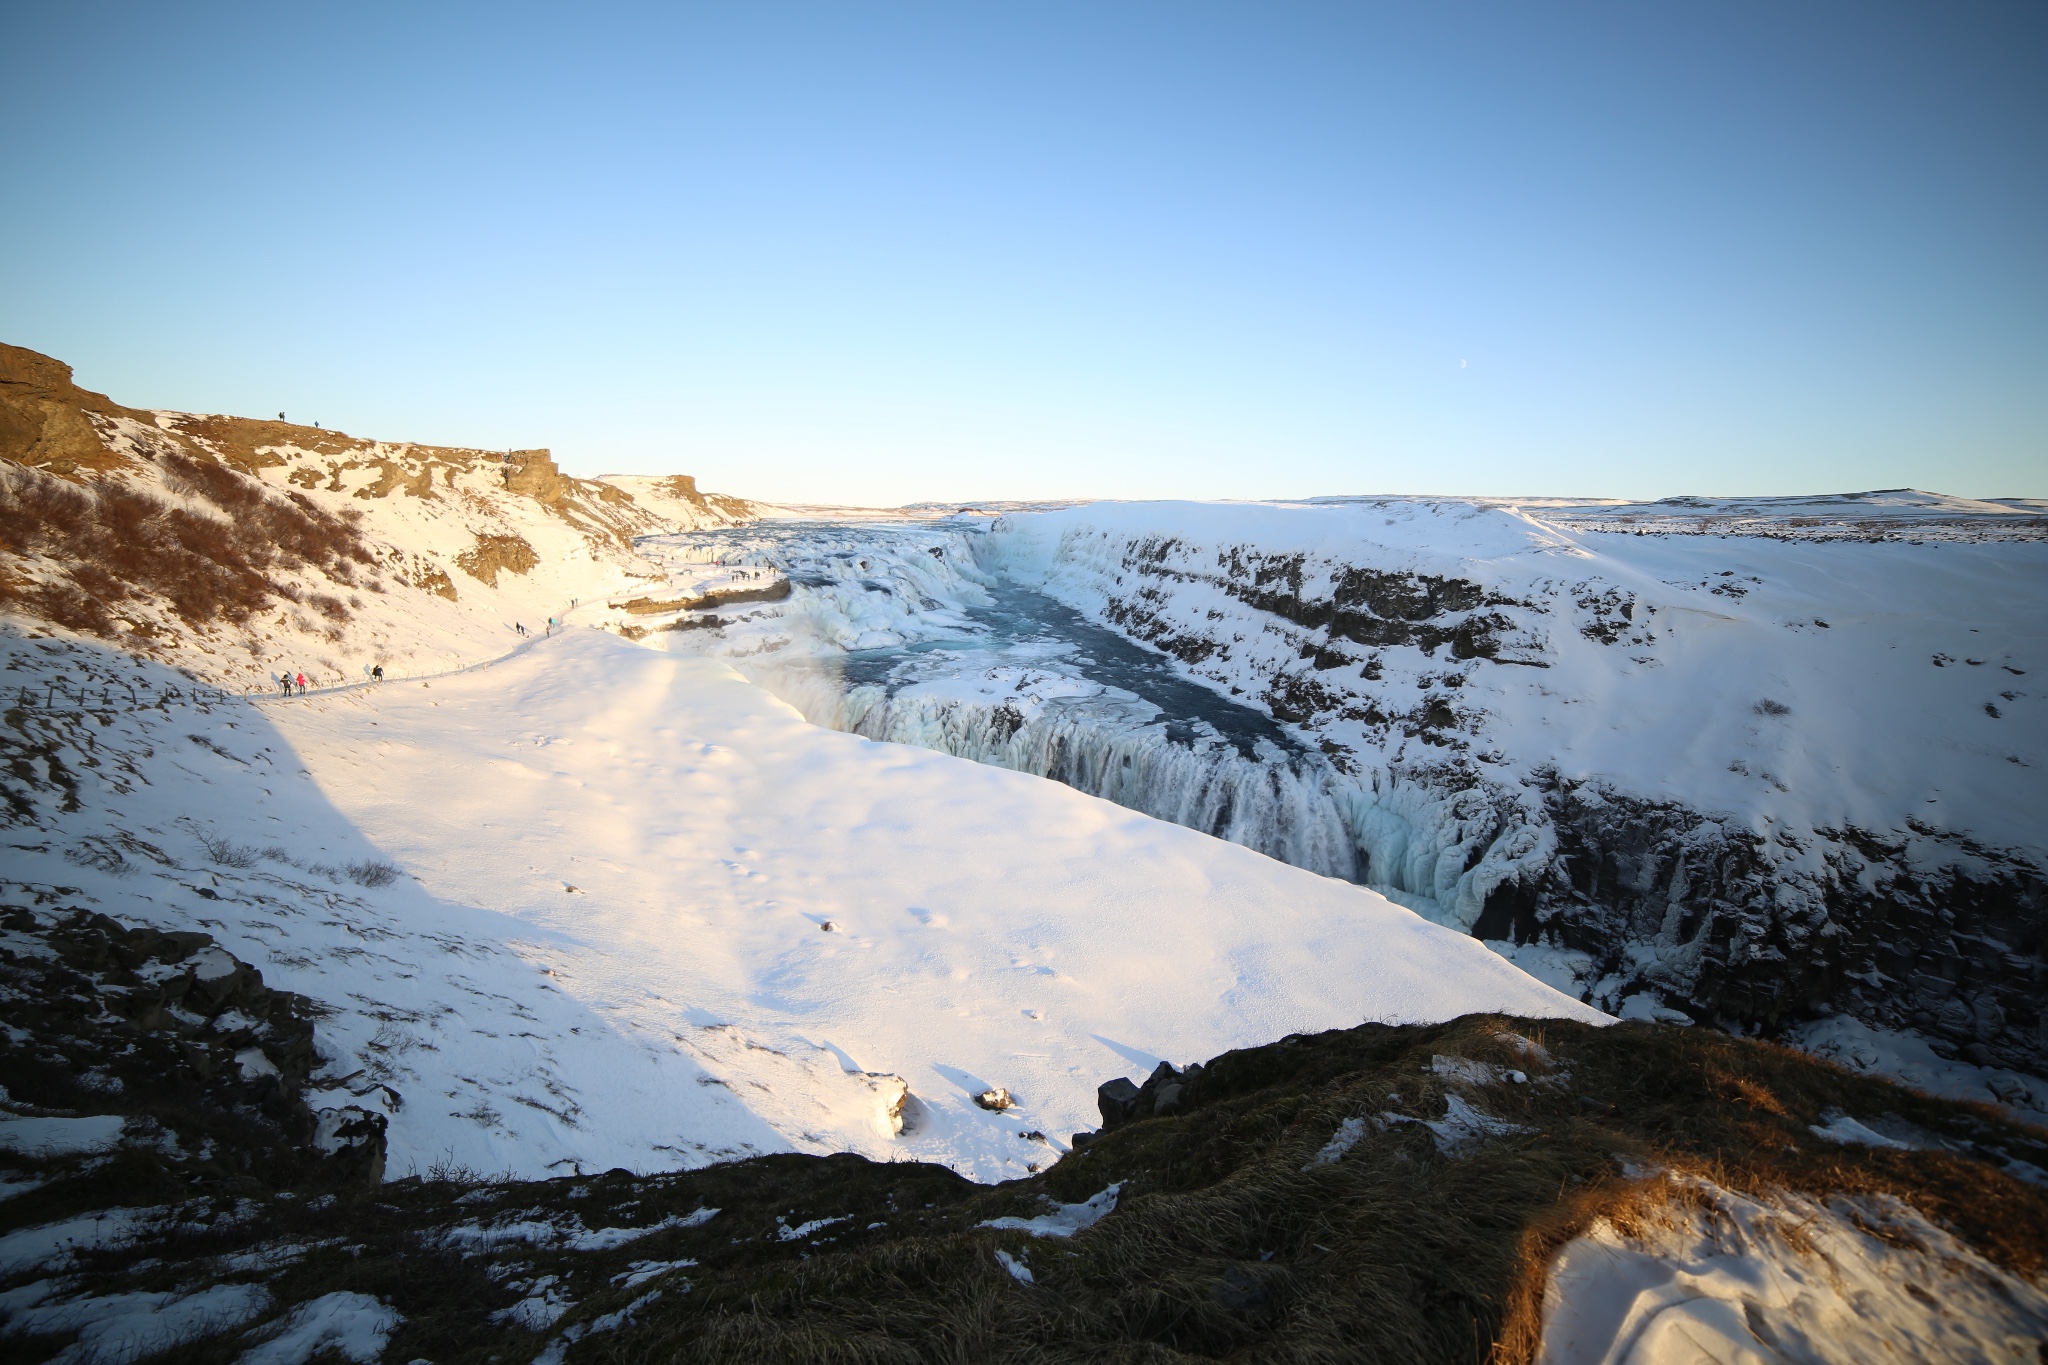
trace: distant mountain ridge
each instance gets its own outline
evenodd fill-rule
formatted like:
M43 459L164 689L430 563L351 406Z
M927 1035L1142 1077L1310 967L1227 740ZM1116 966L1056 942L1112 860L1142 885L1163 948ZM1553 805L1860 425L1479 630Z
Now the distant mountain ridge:
M285 671L325 684L359 678L371 668L419 671L490 658L580 599L623 587L650 571L632 550L634 536L750 521L767 509L742 499L699 492L690 476L585 480L564 475L546 450L499 451L372 440L285 421L135 409L77 386L68 364L25 348L0 344L0 610L118 643L220 686L263 686Z
M1836 494L1761 496L1677 496L1646 502L1591 498L1537 497L1459 497L1435 501L1530 513L1546 523L1566 530L1759 537L1777 540L1971 542L2048 539L2048 501L2017 498L1975 499L1914 489L1892 489ZM1377 505L1416 502L1426 499L1343 496L1308 499L1314 505Z

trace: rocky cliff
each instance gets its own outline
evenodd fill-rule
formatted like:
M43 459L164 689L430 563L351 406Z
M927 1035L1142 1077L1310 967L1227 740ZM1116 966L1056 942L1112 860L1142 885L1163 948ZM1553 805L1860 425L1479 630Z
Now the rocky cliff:
M741 524L781 510L768 505L739 498L699 491L694 476L602 475L598 482L630 496L638 506L662 521L666 530L685 531Z
M2048 667L2048 529L2035 508L1910 493L1830 499L1551 507L1395 498L1327 506L1104 505L1003 521L978 552L987 563L1178 659L1189 673L1269 713L1323 753L1358 850L1354 875L1432 916L1503 944L1519 961L1608 1009L1778 1032L1841 1013L1880 1027L1922 1031L1943 1054L2040 1075L2048 1071L2048 1017L2043 1011L2048 852L2036 814L2048 800L2048 715L2038 681Z
M428 671L495 655L578 600L628 586L650 571L632 549L633 536L676 526L668 509L650 509L614 483L566 477L546 450L493 451L373 440L285 421L132 409L77 386L67 365L24 348L0 345L0 610L114 642L216 684L269 687L281 673L304 673L317 685L358 679L369 669ZM702 493L683 476L679 484L711 515L742 519L753 505Z

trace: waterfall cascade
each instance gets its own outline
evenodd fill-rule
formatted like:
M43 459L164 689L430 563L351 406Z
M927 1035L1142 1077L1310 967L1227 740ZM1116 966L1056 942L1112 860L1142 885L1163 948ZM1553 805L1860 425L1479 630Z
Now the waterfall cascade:
M1366 868L1348 813L1359 804L1346 779L1269 717L1179 673L1166 658L1091 622L1047 596L1007 583L976 532L944 527L757 526L665 538L642 549L684 563L710 558L775 564L800 587L792 603L762 610L711 638L692 632L674 647L711 648L818 724L878 740L911 744L1055 780L1143 813L1211 834L1323 875L1358 881Z
M1169 720L1146 702L1113 694L1053 699L1019 692L1002 699L913 686L894 691L877 684L846 685L823 660L807 666L747 669L815 723L885 741L911 744L1057 781L1142 813L1211 834L1323 875L1356 880L1359 858L1326 764L1308 754L1287 754L1268 744L1249 757L1205 725Z

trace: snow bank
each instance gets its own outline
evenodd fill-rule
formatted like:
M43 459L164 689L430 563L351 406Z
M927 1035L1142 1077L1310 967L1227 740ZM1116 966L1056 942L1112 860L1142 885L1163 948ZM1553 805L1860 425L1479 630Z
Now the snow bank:
M444 904L487 906L511 918L503 935L531 964L533 987L579 1003L640 1058L632 1086L598 1074L579 1037L548 1040L578 1107L576 1139L589 1152L623 1131L624 1107L671 1113L670 1133L687 1134L704 1096L734 1098L794 1147L944 1161L986 1180L1022 1171L1031 1153L1020 1134L1093 1127L1093 1087L1107 1075L1356 1021L1442 1019L1477 1009L1599 1019L1469 941L1372 895L1029 777L816 728L721 664L657 654L593 632L574 632L490 673L271 712L333 805ZM407 1054L407 1067L454 1066L463 1031L500 1028L483 1000L423 1032L438 1052ZM877 1118L892 1093L876 1076L905 1078L917 1103L897 1140ZM999 1084L1020 1102L998 1115L971 1101ZM414 1121L410 1102L391 1114L395 1145ZM429 1118L437 1141L469 1149L445 1121ZM673 1160L649 1150L628 1165Z
M124 1122L120 1116L106 1115L73 1118L57 1117L22 1117L0 1112L0 1149L32 1155L49 1157L110 1148L119 1143Z
M403 1321L403 1317L394 1309L367 1295L336 1291L300 1305L282 1320L272 1337L240 1355L236 1365L302 1365L318 1354L332 1352L361 1365L371 1365L379 1359L390 1335Z
M77 1333L74 1340L48 1359L50 1365L122 1365L240 1325L269 1309L271 1297L261 1284L220 1284L195 1292L134 1292L100 1296L48 1297L53 1282L42 1281L0 1297L0 1311L10 1332L29 1334Z
M1007 1216L981 1222L978 1226L993 1229L1022 1231L1034 1236L1069 1237L1095 1224L1116 1208L1121 1183L1115 1183L1084 1202L1057 1206L1047 1214L1026 1218Z
M1906 1205L1886 1198L1830 1197L1824 1201L1785 1193L1757 1200L1697 1179L1681 1187L1691 1202L1665 1207L1625 1233L1604 1220L1562 1249L1552 1265L1545 1301L1540 1365L1692 1365L1701 1360L1861 1365L1873 1362L1995 1361L2032 1364L2048 1324L2048 1298L2038 1286L2002 1270Z
M15 1229L0 1237L0 1276L35 1268L62 1269L70 1265L75 1253L112 1245L119 1245L141 1236L158 1225L174 1221L173 1210L158 1208L117 1208L91 1212L56 1222Z

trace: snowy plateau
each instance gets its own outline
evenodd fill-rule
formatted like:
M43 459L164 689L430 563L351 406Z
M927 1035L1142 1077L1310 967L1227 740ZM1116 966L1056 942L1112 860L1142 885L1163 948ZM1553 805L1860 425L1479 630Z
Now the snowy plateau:
M1142 1133L1251 1092L1229 1060L1367 1040L1264 1128L1278 1170L1303 1187L1427 1165L1476 1171L1499 1150L1621 1119L1615 1096L1583 1093L1614 1048L1749 1048L1895 1106L1805 1115L1726 1082L1831 1161L1955 1161L2029 1193L2043 1180L2029 1134L2047 1123L2048 506L1913 493L1658 502L1394 498L863 509L775 507L700 491L688 476L568 478L546 452L431 448L273 422L130 409L76 387L58 361L0 347L0 668L8 1085L0 1110L0 1314L35 1359L414 1360L425 1316L375 1284L290 1271L389 1239L480 1274L493 1326L543 1361L591 1358L668 1317L728 1243L809 1256L908 1219L899 1188L870 1214L784 1200L756 1236L736 1211L785 1187L659 1184L844 1153L947 1185L928 1200L1006 1294L1044 1293L1063 1261L1175 1198L1110 1171ZM1788 1194L1627 1161L1599 1169L1666 1193L1670 1216L1590 1215L1558 1240L1508 1360L1867 1359L1885 1337L1927 1342L1890 1359L2029 1359L2048 1322L2039 1272L1875 1183ZM1219 1322L1279 1322L1287 1258L1336 1254L1274 1233L1190 1290ZM419 1225L322 1238L276 1211L327 1186ZM1466 1029L1399 1085L1371 1040Z

